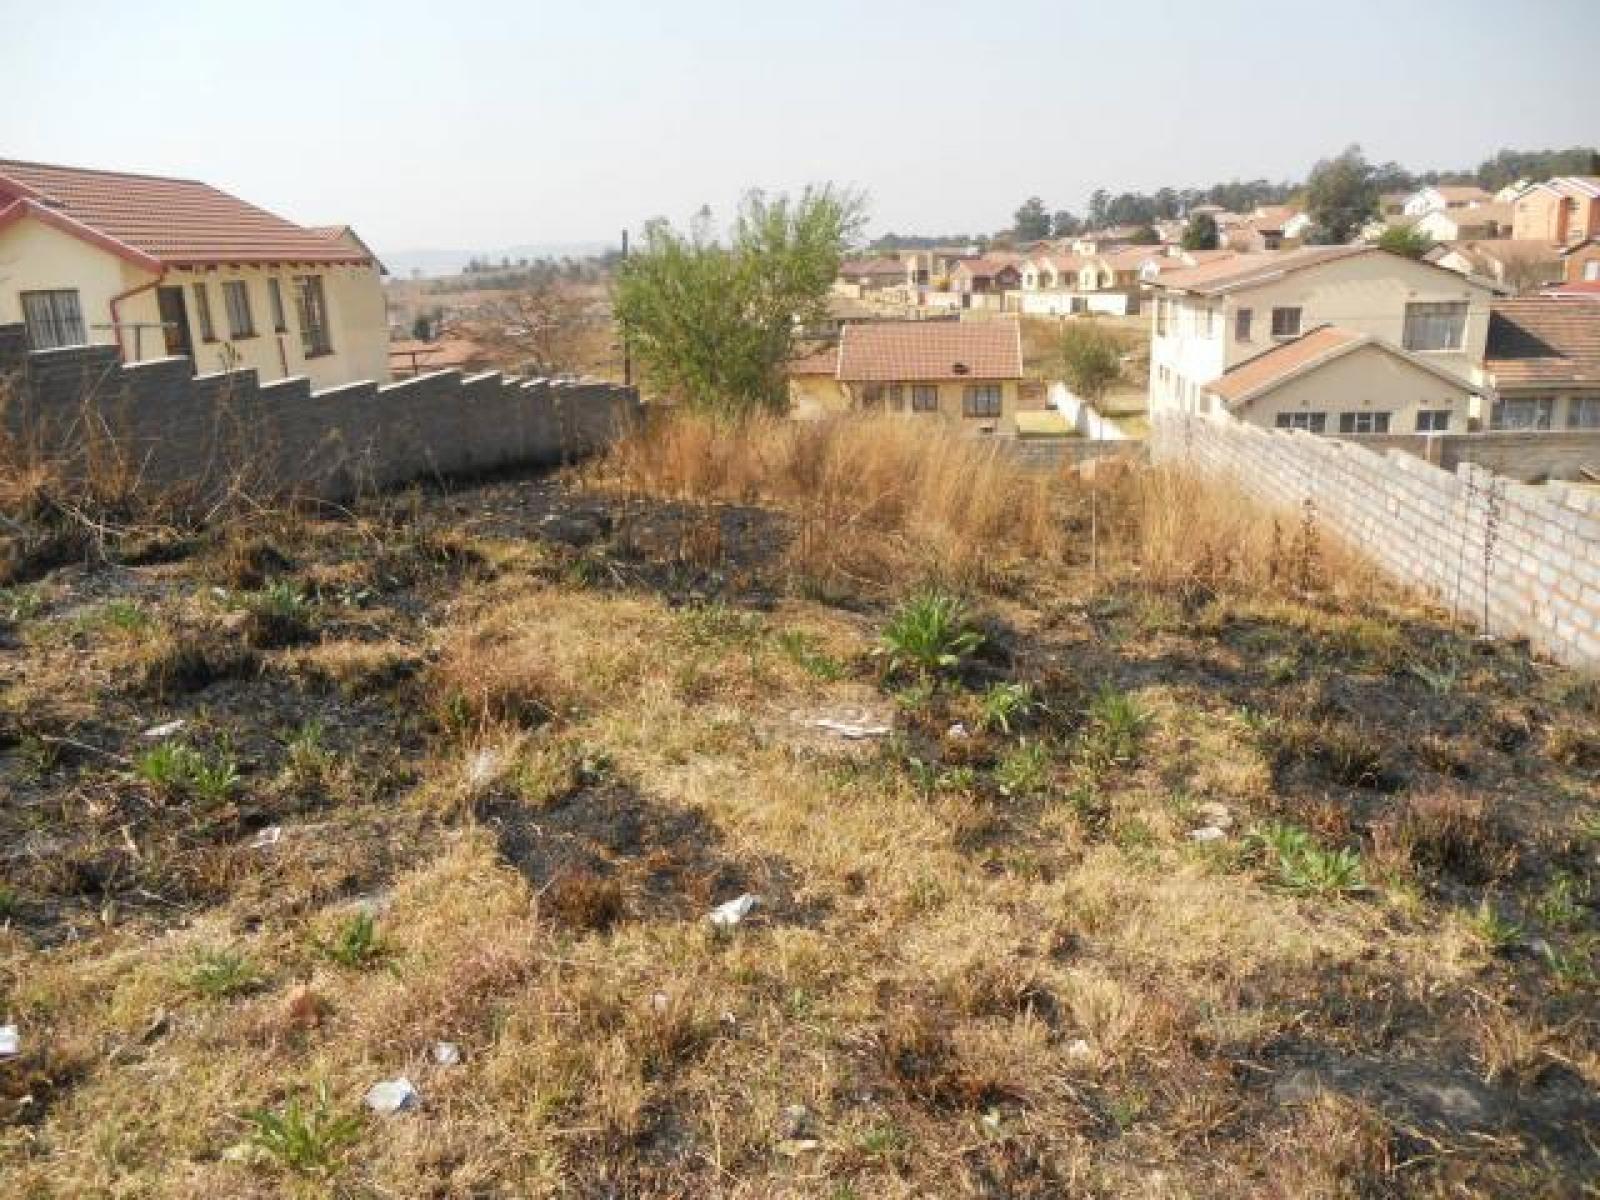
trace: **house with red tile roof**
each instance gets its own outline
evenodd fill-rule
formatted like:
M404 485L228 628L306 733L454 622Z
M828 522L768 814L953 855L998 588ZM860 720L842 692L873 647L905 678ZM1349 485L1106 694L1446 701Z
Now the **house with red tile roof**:
M1466 381L1431 362L1370 334L1325 324L1233 367L1204 387L1215 408L1260 426L1341 435L1467 431L1475 392Z
M1189 269L1163 272L1148 283L1153 294L1148 411L1223 412L1229 406L1213 386L1235 369L1297 341L1309 331L1331 325L1358 337L1366 335L1452 376L1470 390L1476 386L1495 284L1359 243L1219 257ZM1377 387L1384 377L1420 378L1415 371L1399 371L1396 357L1364 352L1354 363L1342 363L1341 374L1363 370ZM1416 400L1399 394L1375 411L1388 412L1392 432L1416 432L1396 427L1421 410ZM1460 419L1452 415L1446 428L1461 429ZM1425 432L1440 418L1427 416ZM1351 389L1352 405L1364 392Z
M1513 202L1513 238L1539 240L1561 245L1577 244L1600 234L1600 176L1563 176L1532 185L1520 193Z
M1600 295L1557 295L1500 300L1493 304L1483 367L1491 401L1490 426L1496 429L1562 430L1600 430Z
M853 411L903 413L910 417L947 420L978 432L1015 432L1024 374L1019 322L1012 317L981 320L886 321L844 325L837 346L810 353L790 364L791 395L795 416L814 417Z
M198 181L0 159L0 324L24 324L30 347L41 350L84 344L116 345L127 362L185 355L201 373L230 368L255 370L264 381L306 375L317 389L365 379L389 379L388 332L379 261L348 226L303 227Z

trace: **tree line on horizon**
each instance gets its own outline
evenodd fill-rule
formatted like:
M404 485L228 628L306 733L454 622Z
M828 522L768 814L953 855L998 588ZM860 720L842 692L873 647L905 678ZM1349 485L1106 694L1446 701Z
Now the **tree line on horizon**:
M1562 150L1526 151L1503 149L1471 170L1411 172L1394 161L1371 165L1354 145L1336 157L1319 162L1304 182L1237 179L1200 188L1163 187L1152 192L1094 190L1083 216L1066 209L1052 211L1040 196L1029 197L1016 211L1010 226L993 234L909 235L890 232L872 241L870 249L884 251L927 249L939 245L1001 245L1070 236L1117 226L1151 227L1157 221L1178 219L1199 205L1216 205L1233 212L1247 212L1259 206L1295 202L1316 214L1319 189L1332 221L1318 220L1320 234L1328 240L1346 240L1349 228L1358 227L1375 208L1379 194L1410 191L1432 184L1473 184L1492 192L1520 179L1541 180L1560 175L1600 174L1600 147L1577 146Z

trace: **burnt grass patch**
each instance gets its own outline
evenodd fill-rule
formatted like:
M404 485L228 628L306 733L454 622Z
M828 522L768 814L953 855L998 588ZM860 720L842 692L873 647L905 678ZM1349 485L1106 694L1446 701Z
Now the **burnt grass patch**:
M761 636L735 642L744 693L702 679L693 703L731 710L772 681L783 708L809 712L843 683L865 687L886 602L876 587L813 596L786 577L793 518L746 505L669 503L580 492L561 479L502 479L395 495L339 513L199 538L185 559L42 572L42 603L11 618L0 664L0 882L7 886L3 933L43 965L114 939L160 940L208 917L270 960L273 940L326 917L325 906L380 900L409 871L471 918L478 891L527 907L520 881L483 878L476 865L497 859L524 879L559 948L592 934L539 1003L561 1019L566 984L608 1014L589 1044L539 1043L539 1079L560 1081L562 1183L572 1195L717 1194L735 1172L753 1193L880 1194L1065 1195L1103 1169L1090 1194L1122 1194L1158 1160L1186 1195L1276 1194L1252 1172L1320 1091L1380 1115L1409 1174L1389 1175L1392 1194L1515 1194L1519 1154L1551 1180L1582 1179L1595 1168L1592 975L1596 897L1584 888L1598 842L1572 821L1591 806L1600 689L1552 686L1519 648L1484 645L1437 622L1344 613L1319 600L1254 607L1216 586L1167 597L1126 581L1077 592L1047 580L971 594L985 645L919 700L913 680L878 680L895 733L851 758L785 761L822 815L870 843L862 806L902 804L911 837L817 852L783 820L737 825L739 806L675 804L648 772L577 771L544 801L543 777L498 779L466 804L455 791L464 732L504 735L533 775L548 741L573 750L604 711L490 708L467 730L442 721L427 669L483 599L546 587L577 608L636 592L674 607L781 608L766 630L816 627L844 677L803 676ZM50 1049L50 1030L31 1020L24 1059L0 1066L0 1125L37 1124L81 1157L93 1136L75 1114L122 1063ZM450 1172L495 1133L465 1124L451 1087L527 1089L527 1064L494 1063L489 1038L456 1070L422 1077L423 1119L442 1127L426 1187L445 1195L485 1185ZM1270 818L1303 827L1325 849L1359 853L1369 886L1354 895L1289 895L1271 880L1250 831ZM173 737L238 774L216 797L159 792L131 770L150 726L183 720ZM1495 1076L1475 1040L1480 996L1556 1041L1559 1053ZM556 1026L523 1010L539 968L495 927L466 966L519 982L491 996L530 1039ZM96 658L112 635L82 618L133 599L174 635L128 671ZM1136 752L1087 757L1092 705L1110 687L1152 714ZM314 616L286 636L248 630L239 595L291 588ZM174 1047L197 1028L217 1054L243 1052L231 1008L218 1004L176 1014ZM1193 895L1240 906L1244 936L1161 922ZM796 1149L740 1128L803 1100L818 1149ZM1040 706L1005 729L977 723L986 688L1026 682ZM1194 805L1216 798L1235 819L1215 848L1189 843ZM763 902L731 936L712 934L705 913L746 891ZM733 732L686 739L663 773L748 743ZM1470 929L1486 902L1518 930L1492 952L1474 951ZM359 1021L369 977L342 973L332 1021ZM1345 958L1327 970L1289 966L1284 937ZM468 887L430 872L454 847L475 870ZM1457 971L1446 983L1417 967L1431 937ZM185 1165L145 1148L152 1172L217 1168L212 1150ZM418 1051L376 1038L362 1074ZM1192 936L1218 938L1213 958L1162 957ZM398 1152L368 1132L350 1171ZM695 616L639 605L668 632ZM673 693L670 632L653 683ZM619 960L660 936L663 962ZM1038 782L1028 785L1018 752L1038 747ZM590 1098L616 1086L616 1123ZM449 933L418 938L449 962ZM1170 892L1151 906L1123 880ZM691 924L701 938L639 926ZM451 983L418 973L418 993ZM347 1073L340 1103L360 1104Z
M495 797L480 805L480 819L494 833L501 854L541 896L541 908L566 924L583 929L606 929L623 920L698 919L719 903L749 891L762 896L761 919L805 916L794 902L790 874L782 862L744 863L724 852L722 832L699 811L662 805L626 783L612 781L578 787L546 806L535 808L514 797Z

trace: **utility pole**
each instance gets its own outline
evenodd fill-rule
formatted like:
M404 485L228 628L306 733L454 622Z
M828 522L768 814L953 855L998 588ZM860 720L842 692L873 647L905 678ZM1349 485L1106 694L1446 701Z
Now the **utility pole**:
M625 386L632 387L631 352L631 345L625 323L621 330L623 357L624 381ZM629 253L629 233L625 227L621 233L621 261L625 269Z

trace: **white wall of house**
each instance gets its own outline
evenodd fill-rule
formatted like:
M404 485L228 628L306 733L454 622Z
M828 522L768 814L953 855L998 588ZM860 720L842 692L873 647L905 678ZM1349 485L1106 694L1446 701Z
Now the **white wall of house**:
M1348 257L1290 272L1273 281L1258 284L1216 297L1168 296L1165 305L1152 304L1150 410L1207 411L1200 390L1226 370L1289 339L1273 336L1274 309L1300 310L1295 334L1328 323L1377 336L1396 346L1404 346L1408 304L1465 304L1461 343L1452 350L1420 351L1427 359L1472 385L1487 335L1491 290L1481 283L1398 256L1377 253ZM1240 318L1241 309L1250 311L1246 329Z
M0 324L23 323L22 292L75 290L88 344L114 344L110 308L112 297L157 277L94 245L39 221L25 219L0 230Z

